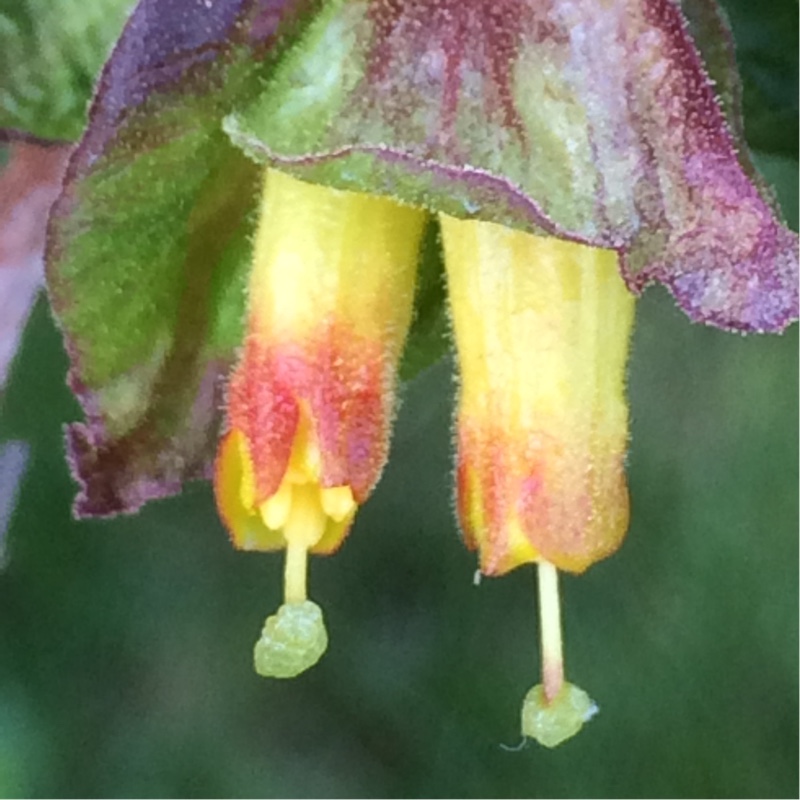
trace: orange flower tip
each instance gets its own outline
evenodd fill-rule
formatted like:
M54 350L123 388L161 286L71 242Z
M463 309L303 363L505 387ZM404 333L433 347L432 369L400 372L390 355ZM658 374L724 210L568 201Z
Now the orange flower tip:
M586 692L571 683L565 682L557 695L551 700L547 699L544 684L539 684L530 689L523 702L521 717L522 736L532 738L547 748L554 748L579 733L585 723L598 713L599 708Z
M256 484L256 469L245 435L237 429L232 429L221 441L216 464L215 489L218 510L235 546L240 549L269 551L284 548L290 543L299 544L313 552L330 552L338 546L352 522L357 506L351 487L346 485L327 487L321 485L312 459L294 455L277 490L265 499L258 501Z
M321 608L311 601L306 600L299 603L286 603L279 608L276 614L269 616L265 622L261 635L254 648L254 669L261 677L283 678L295 677L316 664L327 649L328 639Z

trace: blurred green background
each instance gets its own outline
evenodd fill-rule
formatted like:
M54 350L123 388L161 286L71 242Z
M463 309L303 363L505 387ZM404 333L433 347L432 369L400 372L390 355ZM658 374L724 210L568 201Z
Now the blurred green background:
M311 592L325 609L332 646L318 668L291 682L266 682L251 671L251 648L265 616L281 602L281 557L233 552L217 519L209 486L193 485L181 498L152 505L137 517L76 524L69 515L74 489L64 462L61 425L79 414L64 384L66 358L43 300L35 310L1 408L0 441L17 437L30 442L31 460L10 530L0 584L0 796L99 796L796 797L798 785L798 326L781 337L744 338L690 324L663 290L649 289L640 302L630 371L632 527L620 553L563 584L568 676L594 696L602 711L575 740L552 752L531 745L517 753L501 748L519 742L519 705L538 673L533 569L473 585L475 558L461 547L451 508L453 378L449 362L436 366L405 387L389 467L340 553L312 562ZM743 0L729 5L743 67L748 135L793 227L797 222L797 3L770 3L768 15Z

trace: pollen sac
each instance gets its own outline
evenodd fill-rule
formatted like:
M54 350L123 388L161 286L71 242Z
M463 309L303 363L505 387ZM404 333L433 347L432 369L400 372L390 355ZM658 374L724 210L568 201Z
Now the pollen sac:
M629 512L624 463L628 434L624 378L635 300L620 277L616 252L533 235L489 223L442 217L443 242L460 375L457 484L459 517L468 545L479 549L481 569L486 574L501 574L523 563L546 559L558 568L577 573L617 549L627 529Z
M286 678L294 677L316 664L325 652L328 643L328 639L321 608L313 602L307 600L301 603L284 603L274 615L269 616L265 622L261 635L254 648L254 664L256 672L263 677Z

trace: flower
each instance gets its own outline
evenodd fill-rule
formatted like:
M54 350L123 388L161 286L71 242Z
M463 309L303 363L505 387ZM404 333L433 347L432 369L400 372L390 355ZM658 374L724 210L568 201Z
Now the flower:
M220 444L214 480L218 507L235 546L247 550L286 549L285 604L303 605L316 621L290 650L302 653L292 675L313 664L322 653L306 649L305 642L321 635L321 613L306 597L306 552L327 553L337 550L351 525L357 506L365 501L377 481L386 459L397 365L411 320L419 246L426 219L424 212L382 198L314 186L267 169L249 289L248 334L240 362L230 381L227 405L228 430ZM295 610L295 621L277 636L267 628L256 648L256 667L262 674L273 675L276 650L279 654L279 676L285 676L286 638L307 626L306 617Z
M81 488L76 513L91 516L134 511L148 500L176 493L187 479L208 476L221 432L215 484L218 506L236 545L253 549L287 548L286 603L267 623L255 655L262 673L290 675L318 660L327 642L320 611L305 595L305 553L335 549L385 461L395 371L412 313L415 258L426 213L439 219L461 379L458 417L459 509L468 542L479 548L482 571L498 575L526 562L538 563L543 677L523 702L523 731L551 747L576 732L595 708L585 693L564 681L557 569L579 572L617 548L627 527L625 366L635 295L652 280L666 284L690 319L736 331L779 332L798 316L796 236L780 223L737 135L737 85L724 66L711 62L727 101L728 122L678 5L670 0L502 0L492 3L434 0L330 2L227 0L206 4L141 0L103 73L86 130L50 222L49 291L72 357L71 381L89 422L70 427L70 453ZM409 338L435 356L421 332L444 312L434 293ZM725 32L710 3L703 28ZM219 414L230 370L226 427Z
M624 465L628 436L628 411L624 393L626 361L634 314L634 297L622 281L614 251L537 236L485 222L465 221L442 217L442 234L461 380L458 407L458 510L468 545L479 549L482 572L497 576L530 561L539 565L543 684L530 691L523 707L523 733L553 747L576 733L596 709L586 692L565 683L556 568L577 573L618 549L628 528L629 510Z
M628 498L623 468L628 436L624 383L629 339L633 321L634 298L621 279L615 252L516 231L490 223L477 223L445 217L441 223L461 381L458 415L458 483L460 519L469 544L479 546L482 572L491 575L502 574L525 562L549 561L564 571L580 572L617 549L628 526Z

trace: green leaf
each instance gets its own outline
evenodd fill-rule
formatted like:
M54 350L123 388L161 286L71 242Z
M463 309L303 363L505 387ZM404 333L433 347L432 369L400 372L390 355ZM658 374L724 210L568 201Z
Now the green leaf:
M146 0L140 3L104 71L87 130L70 163L64 189L51 214L47 274L52 307L63 330L71 360L70 383L86 413L88 423L71 426L68 439L74 474L84 489L75 503L78 514L105 515L135 510L148 499L177 493L186 479L209 477L221 421L223 381L241 344L250 247L261 170L228 142L219 124L235 98L249 96L260 71L268 69L300 22L306 3L287 1L266 20L261 2L174 3Z
M428 227L422 243L415 303L415 314L400 366L400 378L405 381L409 380L444 356L448 348L448 322L447 318L444 269L438 224L432 223Z
M130 6L128 0L0 0L0 128L16 128L46 139L78 140L86 121L87 108L100 69L120 31Z

